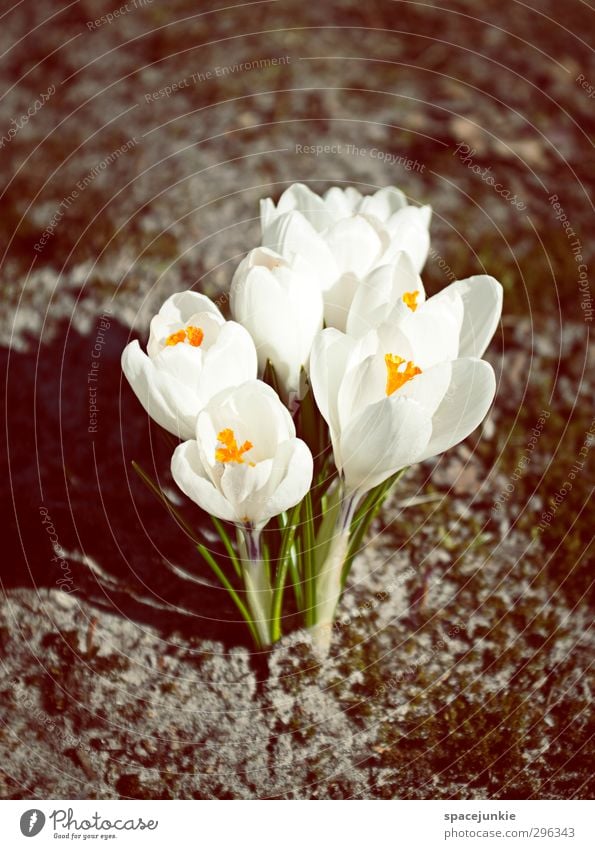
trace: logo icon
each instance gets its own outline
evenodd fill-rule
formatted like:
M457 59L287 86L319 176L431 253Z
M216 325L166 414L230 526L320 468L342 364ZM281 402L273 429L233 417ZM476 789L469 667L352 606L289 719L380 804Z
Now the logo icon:
M45 825L45 816L41 810L35 809L31 809L22 814L20 821L20 828L23 835L28 837L32 837L38 835Z

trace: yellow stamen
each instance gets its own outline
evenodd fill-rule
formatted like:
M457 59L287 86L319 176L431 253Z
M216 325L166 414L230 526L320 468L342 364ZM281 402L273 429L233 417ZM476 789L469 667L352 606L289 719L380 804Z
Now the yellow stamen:
M223 430L218 434L217 439L223 446L216 449L215 458L217 462L227 463L229 462L244 463L244 459L242 455L254 447L250 441L245 441L242 446L238 447L233 430L228 428Z
M385 361L387 369L386 395L390 396L407 382L412 379L417 375L422 373L422 370L411 361L407 361L400 356L389 353L385 355ZM401 370L401 366L406 363L405 368Z
M168 336L165 342L166 346L173 346L185 341L185 330L182 329Z
M173 346L186 341L193 347L198 347L201 345L204 338L204 334L201 328L192 326L187 327L169 335L165 341L166 346Z
M419 294L419 290L412 291L403 293L403 301L414 313L418 306L417 301Z

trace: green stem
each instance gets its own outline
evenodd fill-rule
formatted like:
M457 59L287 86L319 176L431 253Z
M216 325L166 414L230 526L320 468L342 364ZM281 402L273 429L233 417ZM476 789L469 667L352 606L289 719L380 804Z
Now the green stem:
M282 601L291 558L291 551L299 518L300 505L296 505L292 511L283 527L283 534L271 609L271 638L273 642L281 638L281 619Z
M281 618L282 602L286 581L289 565L289 557L280 563L278 567L271 608L271 639L273 643L279 640L282 634L281 623Z
M302 552L304 567L304 586L305 622L306 626L312 625L315 619L315 606L316 602L314 564L314 549L315 539L311 490L304 497L305 512L304 529L304 548Z
M299 568L300 558L300 537L294 539L294 546L289 552L289 569L297 608L300 612L304 613L304 604L303 579Z
M342 581L344 585L355 557L360 550L364 539L372 523L379 513L384 503L398 481L407 469L403 469L368 493L355 515L351 530L351 538L343 572Z
M271 645L271 618L272 590L270 584L268 563L263 558L260 543L260 531L248 525L242 526L244 556L242 558L242 574L245 588L247 605L250 611L253 624L258 634L258 644L262 647Z
M331 636L331 629L335 611L342 591L342 574L349 546L350 527L357 504L357 496L352 495L346 498L341 498L339 514L325 559L317 573L316 580L316 604L313 610L313 616L309 623L315 648L321 657L326 657L330 648Z
M222 584L229 593L247 624L251 634L257 646L260 646L259 634L254 626L250 613L239 597L232 585L206 547L201 543L197 543L197 549L216 575Z
M223 524L219 519L211 515L211 519L222 541L232 563L238 577L241 577L241 564Z

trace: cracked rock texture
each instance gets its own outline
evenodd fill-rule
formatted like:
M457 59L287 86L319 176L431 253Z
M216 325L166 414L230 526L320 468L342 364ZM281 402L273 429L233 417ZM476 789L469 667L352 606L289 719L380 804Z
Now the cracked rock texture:
M592 523L589 519L594 393L589 308L591 288L580 288L577 254L592 269L593 101L577 78L595 84L595 66L584 41L590 10L577 0L535 7L453 0L436 7L400 2L256 3L217 12L216 3L158 2L91 29L86 25L112 10L111 4L84 0L62 11L56 2L27 0L1 19L0 60L6 90L0 104L1 179L0 358L6 378L6 456L2 458L4 537L0 573L0 795L4 798L592 798ZM132 459L151 471L191 523L203 526L197 511L176 492L168 472L171 443L146 418L121 376L118 358L130 336L145 338L150 317L169 293L192 286L226 303L225 292L238 261L258 241L258 201L300 179L320 191L335 183L355 184L364 192L395 183L415 202L433 204L432 248L423 277L429 291L484 270L503 281L505 316L488 354L500 381L494 409L481 429L454 450L409 472L379 518L349 578L328 660L316 661L305 632L289 632L270 653L254 653L229 601L198 558L192 544L132 472ZM56 92L16 133L6 134L51 84ZM96 361L97 428L90 431L89 373ZM519 210L481 176L486 170L527 208ZM555 193L575 235L570 237L550 197ZM239 71L232 66L272 58L285 60ZM336 147L318 156L300 152L301 145ZM35 250L53 218L54 232ZM171 94L159 90L190 79ZM455 152L467 145L470 161Z

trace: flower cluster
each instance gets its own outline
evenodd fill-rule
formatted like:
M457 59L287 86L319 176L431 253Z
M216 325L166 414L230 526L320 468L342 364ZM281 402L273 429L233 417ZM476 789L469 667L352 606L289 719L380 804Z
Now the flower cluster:
M496 394L493 368L481 358L499 323L503 288L491 276L479 275L455 282L428 298L420 276L429 248L430 208L410 206L401 191L388 187L366 197L353 188L331 188L322 198L300 183L285 190L276 206L270 198L261 202L262 243L242 260L231 281L229 321L209 298L190 290L171 296L152 320L146 354L135 340L124 349L121 367L145 410L159 424L181 440L170 463L173 478L184 493L212 517L235 573L230 577L204 545L197 546L231 594L259 647L268 645L280 636L285 586L293 584L292 611L300 614L322 654L328 650L334 614L350 564L375 513L404 468L445 451L467 437L484 418ZM236 541L228 533L226 522L236 526Z

